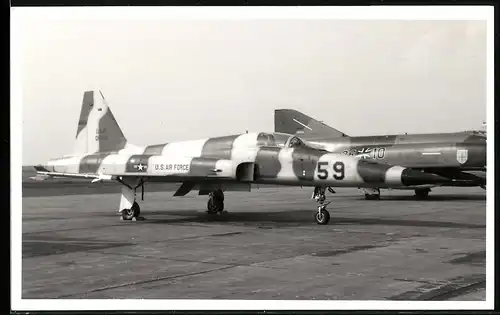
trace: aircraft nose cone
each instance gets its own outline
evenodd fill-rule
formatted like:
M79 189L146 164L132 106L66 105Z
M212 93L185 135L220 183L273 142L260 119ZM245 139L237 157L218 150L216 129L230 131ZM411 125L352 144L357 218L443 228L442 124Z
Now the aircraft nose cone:
M408 186L443 183L449 181L447 178L438 175L419 171L410 169L404 169L401 175L401 180L404 186Z

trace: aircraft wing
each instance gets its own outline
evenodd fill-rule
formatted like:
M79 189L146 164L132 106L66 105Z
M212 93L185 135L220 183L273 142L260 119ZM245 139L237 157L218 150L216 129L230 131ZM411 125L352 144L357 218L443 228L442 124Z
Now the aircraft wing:
M208 171L206 175L200 176L170 175L171 176L148 174L114 174L110 175L106 174L66 173L50 171L40 165L35 167L37 174L37 180L45 180L52 177L67 178L91 179L91 183L94 183L104 181L120 181L127 177L130 178L147 177L151 178L168 177L172 178L175 177L182 180L185 176L183 183L175 193L174 196L183 196L187 194L194 188L199 188L199 195L206 195L208 190L212 189L213 184L210 184L210 180L213 179L222 180L230 178L228 177L216 175L218 170ZM236 191L251 191L250 183L241 183L237 184L233 183L229 183L225 185L227 190ZM161 182L163 180L153 180Z

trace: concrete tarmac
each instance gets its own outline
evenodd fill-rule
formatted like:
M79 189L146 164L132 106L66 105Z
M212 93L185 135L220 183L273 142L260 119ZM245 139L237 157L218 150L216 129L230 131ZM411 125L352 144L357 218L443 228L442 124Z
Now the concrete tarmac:
M267 187L247 192L227 192L225 204L229 214L219 217L204 213L207 197L191 193L185 197L172 197L172 192L148 192L140 205L144 221L120 221L118 213L119 194L23 197L23 273L22 298L72 298L209 299L295 299L386 300L485 300L485 216L486 202L485 191L479 188L442 188L433 190L427 201L415 201L412 191L382 191L382 201L366 201L357 189L337 189L335 196L329 193L331 220L329 225L321 226L314 222L315 203L310 198L311 188L286 187L272 188Z

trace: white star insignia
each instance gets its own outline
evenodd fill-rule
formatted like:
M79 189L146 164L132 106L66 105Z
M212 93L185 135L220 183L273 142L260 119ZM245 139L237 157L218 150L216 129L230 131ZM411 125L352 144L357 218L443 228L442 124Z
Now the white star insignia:
M144 170L147 166L142 164L141 162L140 164L136 165L137 169L140 171Z

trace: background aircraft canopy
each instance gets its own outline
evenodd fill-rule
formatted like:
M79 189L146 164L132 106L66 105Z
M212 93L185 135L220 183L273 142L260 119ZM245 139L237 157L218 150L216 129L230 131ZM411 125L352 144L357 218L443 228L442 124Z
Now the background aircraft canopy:
M316 149L316 147L308 142L295 135L283 133L273 132L275 133L265 133L260 135L267 139L265 145L273 146L277 146L283 148L290 148L307 147Z

